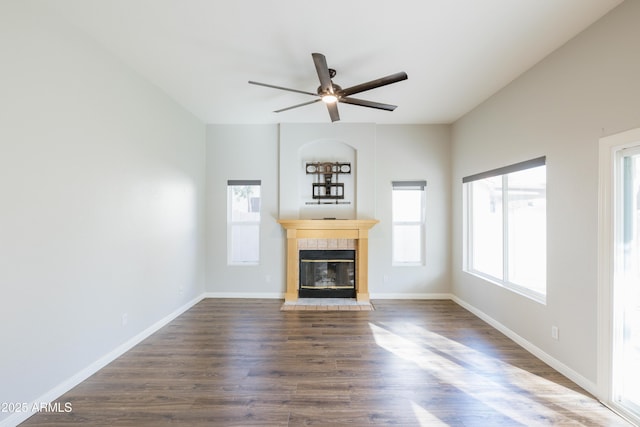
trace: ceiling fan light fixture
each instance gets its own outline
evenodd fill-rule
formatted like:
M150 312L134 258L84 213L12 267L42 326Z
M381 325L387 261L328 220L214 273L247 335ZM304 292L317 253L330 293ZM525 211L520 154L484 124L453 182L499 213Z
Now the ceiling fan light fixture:
M322 101L328 104L334 103L338 101L338 97L334 94L329 93L322 96Z

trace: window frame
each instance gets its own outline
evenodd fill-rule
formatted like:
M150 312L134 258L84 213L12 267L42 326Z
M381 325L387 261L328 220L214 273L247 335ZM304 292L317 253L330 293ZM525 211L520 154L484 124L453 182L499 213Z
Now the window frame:
M391 221L392 247L392 256L391 258L392 266L424 266L426 261L426 195L426 180L406 180L402 181L392 181L392 201L391 210L392 217ZM420 230L419 234L420 236L418 261L398 261L395 249L395 240L396 226L412 226L419 226ZM393 203L394 191L420 191L421 198L420 203L419 219L415 221L397 221L393 216L394 208Z
M510 174L544 166L545 170L545 207L546 205L546 156L537 158L465 177L462 179L464 196L463 211L464 222L463 233L464 246L463 255L463 271L474 275L495 284L544 304L546 304L547 288L548 283L547 274L548 243L546 237L546 209L545 212L545 256L544 260L545 268L544 293L538 291L528 286L511 281L509 275L509 259L510 255L509 232L510 219L509 214L509 187L508 178ZM493 177L501 177L502 183L501 198L502 252L502 278L496 277L491 274L474 268L473 215L474 204L473 199L473 182Z
M232 266L256 266L260 264L261 254L261 241L262 203L262 187L261 180L227 180L227 265ZM232 208L233 187L241 187L244 186L256 186L260 187L260 201L258 211L258 220L234 220ZM233 259L233 250L234 246L233 235L233 231L235 227L241 227L244 226L258 226L257 237L257 260L238 261Z

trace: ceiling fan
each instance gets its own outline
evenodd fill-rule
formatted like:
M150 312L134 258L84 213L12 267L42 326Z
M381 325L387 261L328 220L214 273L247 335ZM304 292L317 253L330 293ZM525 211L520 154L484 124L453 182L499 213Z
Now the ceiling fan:
M336 70L328 68L325 56L319 53L312 53L313 59L320 83L316 93L251 81L248 83L262 86L294 92L305 94L317 97L315 100L295 105L274 111L277 113L300 107L321 101L325 102L332 122L340 120L337 104L338 102L378 109L392 111L398 106L364 100L350 97L352 95L408 79L406 72L400 72L384 77L344 89L340 86L332 82L332 78L336 76Z

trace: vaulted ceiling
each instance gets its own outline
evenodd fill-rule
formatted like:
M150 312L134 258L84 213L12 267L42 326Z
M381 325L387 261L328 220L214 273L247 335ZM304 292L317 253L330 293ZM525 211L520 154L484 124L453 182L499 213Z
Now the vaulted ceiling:
M317 103L280 113L275 110L312 100L308 95L249 85L249 80L313 92L319 84L311 54L319 51L326 56L329 67L338 70L333 81L344 88L401 71L408 73L408 80L358 94L358 98L398 105L393 113L340 103L341 122L412 123L451 123L475 107L619 4L623 0L396 0L326 0L322 2L287 0L57 0L53 2L33 1L39 7L46 7L87 34L206 123L268 123L291 122L318 123L330 122L325 106Z

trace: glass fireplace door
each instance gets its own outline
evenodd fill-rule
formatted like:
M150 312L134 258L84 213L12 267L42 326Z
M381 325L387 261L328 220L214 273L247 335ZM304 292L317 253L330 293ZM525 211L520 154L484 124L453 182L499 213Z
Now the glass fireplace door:
M300 252L300 276L299 297L355 297L355 251L351 250L304 250Z

